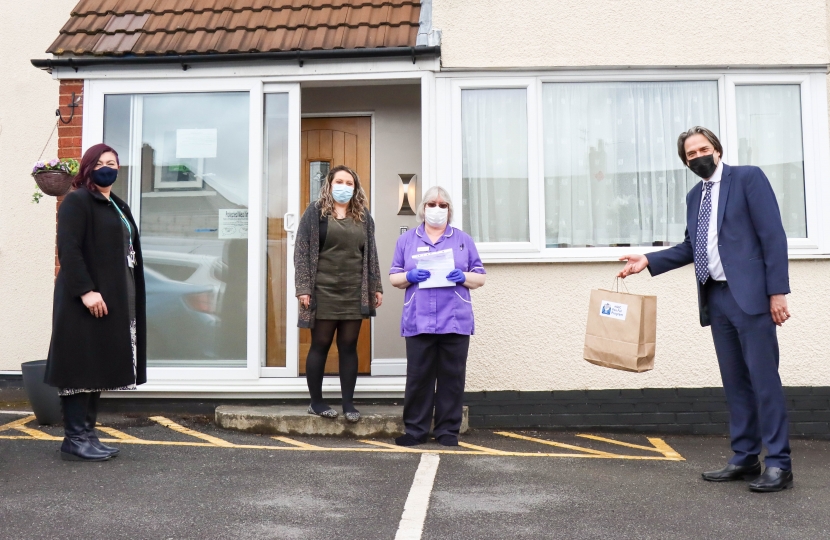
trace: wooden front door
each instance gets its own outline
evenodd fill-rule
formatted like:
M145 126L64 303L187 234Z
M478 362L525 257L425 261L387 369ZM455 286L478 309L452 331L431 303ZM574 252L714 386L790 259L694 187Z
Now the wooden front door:
M370 117L332 117L328 118L304 118L302 122L301 145L301 206L303 210L318 196L321 183L325 181L326 174L332 168L339 165L345 165L357 172L367 197L371 195L371 121ZM371 326L368 318L362 324L358 345L358 374L371 374ZM306 374L306 360L311 341L311 334L309 329L300 329L299 358L300 374ZM329 352L325 370L326 374L338 374L338 349L334 342Z

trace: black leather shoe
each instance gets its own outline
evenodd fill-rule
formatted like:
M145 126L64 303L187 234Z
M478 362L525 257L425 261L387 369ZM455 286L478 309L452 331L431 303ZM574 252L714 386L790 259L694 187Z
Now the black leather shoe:
M424 443L426 441L418 439L411 435L407 433L403 434L405 435L400 436L395 439L395 444L399 446L408 447L419 445Z
M86 431L86 420L88 400L86 392L72 395L61 397L63 410L65 437L61 446L61 459L71 461L105 461L110 459L110 454L94 447L88 439Z
M459 446L458 442L458 438L449 434L444 434L437 437L436 436L436 440L440 445L445 446L455 447Z
M793 475L791 470L785 470L775 467L767 467L762 475L748 485L751 492L777 492L793 487Z
M761 465L759 461L753 465L743 466L728 464L722 469L714 471L702 472L702 479L713 482L721 482L742 480L748 477L755 477L761 474Z
M95 427L97 422L98 408L98 404L100 397L100 392L93 392L88 394L89 398L87 406L87 410L85 426L87 438L91 445L100 451L108 453L111 457L115 457L119 455L120 451L119 449L106 445L100 441L95 431Z

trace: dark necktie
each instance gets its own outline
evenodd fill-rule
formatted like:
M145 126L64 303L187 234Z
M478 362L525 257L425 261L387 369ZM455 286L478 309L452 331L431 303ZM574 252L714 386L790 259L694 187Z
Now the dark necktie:
M696 246L694 254L695 273L697 278L701 284L704 284L709 277L708 260L708 234L712 209L711 192L713 182L708 181L704 181L704 197L699 211L697 232L696 237Z

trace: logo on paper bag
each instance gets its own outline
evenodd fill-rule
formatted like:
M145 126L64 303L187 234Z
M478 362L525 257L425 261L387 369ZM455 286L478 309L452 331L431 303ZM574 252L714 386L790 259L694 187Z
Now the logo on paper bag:
M601 316L613 318L619 320L625 320L627 311L627 305L608 301L602 301L600 314Z

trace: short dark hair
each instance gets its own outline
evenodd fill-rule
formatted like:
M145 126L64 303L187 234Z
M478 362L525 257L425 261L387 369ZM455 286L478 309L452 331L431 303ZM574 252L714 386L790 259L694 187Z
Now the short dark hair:
M701 126L695 126L680 134L677 144L678 146L678 154L682 162L686 165L688 165L685 149L685 141L690 137L696 134L701 134L711 143L715 150L723 157L723 149L721 143L716 135L710 130Z

